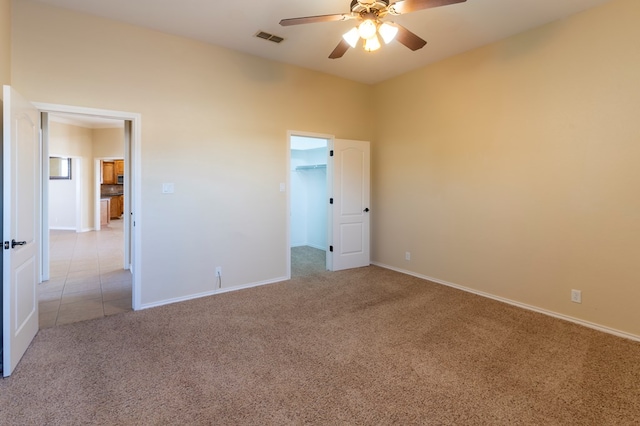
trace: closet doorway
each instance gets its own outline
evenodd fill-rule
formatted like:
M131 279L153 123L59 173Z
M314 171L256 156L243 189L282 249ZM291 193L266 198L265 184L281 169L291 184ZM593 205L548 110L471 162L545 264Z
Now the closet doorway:
M323 137L290 135L290 225L291 277L293 278L321 273L327 270L328 211L327 180L327 164L329 139Z

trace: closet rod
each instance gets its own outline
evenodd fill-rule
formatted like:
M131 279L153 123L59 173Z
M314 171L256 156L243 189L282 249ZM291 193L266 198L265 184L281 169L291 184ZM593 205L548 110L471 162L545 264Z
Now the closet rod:
M316 165L310 165L298 166L297 165L296 170L304 170L321 169L326 168L326 164L318 164Z

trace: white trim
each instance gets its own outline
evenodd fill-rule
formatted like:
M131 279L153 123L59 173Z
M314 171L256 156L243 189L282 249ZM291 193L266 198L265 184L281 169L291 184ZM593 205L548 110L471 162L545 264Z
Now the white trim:
M48 113L39 111L40 115L40 158L42 171L40 192L41 196L41 221L42 225L41 232L41 245L40 250L41 256L40 269L39 273L41 282L50 280L50 236L49 231L50 227L49 214L49 188L50 164L49 160L44 158L45 152L50 154L49 145L49 118Z
M83 178L82 169L82 159L73 157L72 158L72 179L75 179L75 214L76 224L75 229L78 234L82 228L83 217L82 213L83 209L82 200L83 202L83 187L82 183ZM73 173L75 167L75 176ZM91 200L87 200L88 204Z
M262 286L273 284L289 280L291 278L285 277L281 277L279 278L253 283L226 288L222 288L206 292L199 293L194 295L190 295L177 298L168 299L156 302L141 305L139 309L148 309L162 306L196 299L226 293Z
M615 329L548 310L516 301L469 288L464 286L445 281L406 270L377 262L371 262L371 264L380 267L433 282L439 284L498 301L527 310L532 311L570 322L605 333L610 334L627 339L640 342L640 336Z
M131 187L135 181L131 178L133 169L132 165L133 153L133 129L135 124L129 120L123 121L124 127L124 175L123 188L124 202L123 211L124 229L125 235L131 235L133 230L133 215L132 217L133 208L132 197L134 193ZM126 243L124 249L124 268L133 272L132 257L132 251L133 242L130 238Z
M40 111L77 114L120 120L128 120L132 122L131 148L132 157L126 166L131 172L129 182L131 182L130 194L133 202L131 211L135 213L134 219L136 226L128 232L125 224L126 239L130 237L133 241L133 259L131 270L133 274L132 287L132 310L141 310L141 284L142 279L141 262L141 224L140 220L142 211L141 194L142 187L141 178L141 114L137 113L55 104L32 102ZM128 193L125 184L125 198Z
M94 173L93 180L94 198L93 202L94 206L94 228L96 231L100 231L102 226L101 223L100 199L101 199L100 189L101 175L102 171L100 161L101 160L94 157Z
M334 231L334 205L327 203L327 216L326 239L326 244L327 246L325 260L325 268L329 271L334 271L334 253L332 249L334 243L333 239ZM334 158L330 153L334 151L335 145L335 138L333 138L328 141L327 154L327 164L326 175L327 181L326 185L327 197L330 199L334 198L334 179L335 175Z
M32 102L33 105L40 110L51 113L59 112L60 113L65 113L85 115L97 117L107 118L121 120L139 120L141 116L139 113L126 112L122 111L111 110L65 105L36 102Z

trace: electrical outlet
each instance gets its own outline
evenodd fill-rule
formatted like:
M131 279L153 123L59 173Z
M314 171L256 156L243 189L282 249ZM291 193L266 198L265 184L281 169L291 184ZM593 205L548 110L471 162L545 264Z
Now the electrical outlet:
M221 266L217 266L215 269L215 273L217 277L221 277L222 275L222 270Z
M411 253L407 251L406 253L405 251L405 259L406 261L410 261L411 259Z
M575 303L581 303L581 291L579 290L572 289L571 292L571 301Z

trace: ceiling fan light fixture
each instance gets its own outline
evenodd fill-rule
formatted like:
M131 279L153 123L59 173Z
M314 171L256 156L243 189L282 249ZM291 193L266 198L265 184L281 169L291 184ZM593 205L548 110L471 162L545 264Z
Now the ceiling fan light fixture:
M379 27L378 31L380 35L386 44L390 43L394 39L398 32L398 28L390 23L384 22Z
M368 40L376 36L377 28L376 23L370 19L366 19L359 25L358 30L360 37L365 40Z
M372 52L378 50L381 46L378 36L374 34L374 36L370 38L365 40L364 47L365 51L370 52Z
M355 48L360 37L359 32L357 27L353 27L353 28L342 36L345 41L353 48Z

